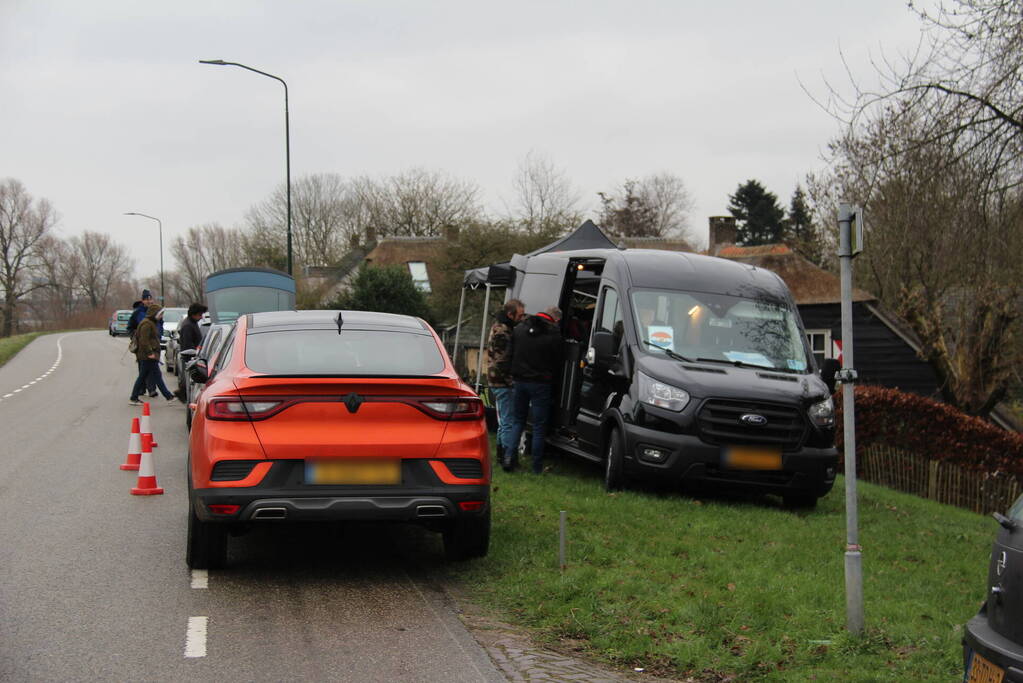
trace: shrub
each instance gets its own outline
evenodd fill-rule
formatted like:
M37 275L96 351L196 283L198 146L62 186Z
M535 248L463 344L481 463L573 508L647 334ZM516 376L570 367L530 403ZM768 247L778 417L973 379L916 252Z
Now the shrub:
M884 445L933 459L954 463L966 469L995 473L1000 472L1023 476L1023 435L1003 430L983 419L965 414L950 406L918 395L887 388L863 385L855 388L856 443L858 449L874 444ZM841 399L836 397L838 413L838 441L841 448L842 432Z

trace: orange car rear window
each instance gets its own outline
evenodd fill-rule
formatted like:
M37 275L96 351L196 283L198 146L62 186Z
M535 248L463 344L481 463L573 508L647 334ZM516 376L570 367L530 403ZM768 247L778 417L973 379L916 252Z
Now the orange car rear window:
M431 335L386 331L354 330L320 330L291 330L249 334L246 340L245 365L255 372L274 375L362 375L385 376L432 376L444 371L444 360L436 342Z

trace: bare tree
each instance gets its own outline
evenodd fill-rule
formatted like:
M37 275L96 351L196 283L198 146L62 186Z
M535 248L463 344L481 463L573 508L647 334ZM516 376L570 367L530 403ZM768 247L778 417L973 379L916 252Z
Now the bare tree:
M689 213L693 206L693 201L681 178L666 172L649 175L639 180L626 179L615 193L597 192L602 204L601 225L614 235L622 237L653 237L691 239L689 232Z
M1018 188L991 186L992 156L1000 154L999 145L971 145L971 149L929 139L934 122L925 114L914 116L901 109L879 118L834 142L835 176L846 196L866 203L870 223L869 246L861 260L876 292L910 323L922 343L921 355L934 367L945 400L966 412L986 416L1003 397L1020 355L1016 340L1020 332L1020 296L1023 292L1023 266L1017 256L1023 248L1023 198Z
M171 253L177 264L177 272L174 280L176 288L184 298L195 302L202 301L205 278L210 273L229 268L238 267L246 264L243 236L239 230L226 229L216 223L210 223L189 228L184 236L177 237L171 244Z
M355 184L334 173L306 175L292 184L292 215L293 247L295 259L299 264L312 266L331 265L337 262L354 242L358 242L364 232L367 213L361 205L362 199ZM259 241L252 243L254 257L266 261L268 253L277 251L276 245L280 245L280 250L286 253L286 235L287 215L286 188L282 185L265 201L251 208L246 217L250 235Z
M556 168L550 160L531 151L520 162L513 184L515 194L514 217L528 234L552 238L579 225L583 219L583 214L577 207L581 197L564 172Z
M413 168L379 182L374 182L364 178L359 181L360 196L368 213L369 223L381 235L419 237L440 235L445 227L481 219L483 212L478 200L479 188L473 183L455 179L442 172Z
M683 180L678 176L669 172L660 172L643 177L639 182L636 189L644 204L654 211L654 229L659 235L678 237L692 241L690 214L694 206L694 201Z
M40 242L50 231L58 220L56 212L46 199L33 200L20 181L10 178L0 183L0 285L3 295L3 320L0 336L10 336L15 328L18 303L23 297L47 284L45 278L31 276L39 265L39 252Z
M134 267L134 261L129 257L127 249L122 245L114 242L108 234L87 231L70 238L69 245L77 263L78 274L77 283L81 292L86 298L91 309L105 308L108 304L112 289L129 279Z
M46 282L44 301L46 302L45 313L37 311L38 317L67 318L74 314L77 307L81 265L79 254L65 241L51 235L45 235L38 244L39 259L38 264L38 273Z

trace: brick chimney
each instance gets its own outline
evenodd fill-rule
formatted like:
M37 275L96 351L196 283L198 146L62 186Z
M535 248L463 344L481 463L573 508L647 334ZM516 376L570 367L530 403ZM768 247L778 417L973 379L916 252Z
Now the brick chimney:
M709 244L708 253L715 256L723 246L728 245L735 244L737 236L737 232L736 219L731 216L711 216L709 219Z
M446 224L441 229L441 234L444 239L449 242L457 242L460 235L460 226L455 224Z

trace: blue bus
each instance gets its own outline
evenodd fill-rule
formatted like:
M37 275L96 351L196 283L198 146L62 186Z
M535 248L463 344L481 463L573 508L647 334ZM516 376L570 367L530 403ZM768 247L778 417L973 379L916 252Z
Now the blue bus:
M267 268L248 267L223 270L208 275L205 281L204 296L212 322L216 324L231 324L241 315L252 313L272 311L295 310L295 282L292 277L278 270Z

